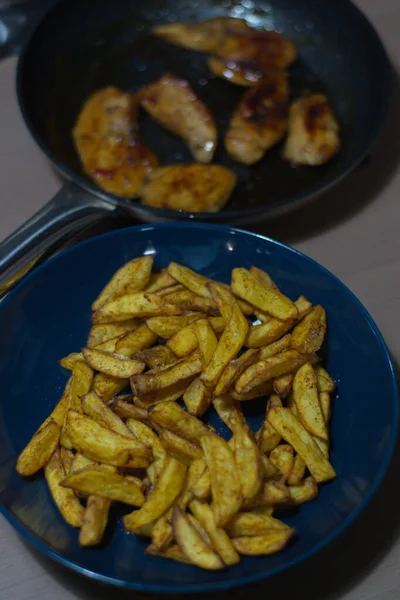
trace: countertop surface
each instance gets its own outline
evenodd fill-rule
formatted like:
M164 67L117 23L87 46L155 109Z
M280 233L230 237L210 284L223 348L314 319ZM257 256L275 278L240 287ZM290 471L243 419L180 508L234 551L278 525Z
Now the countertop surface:
M260 226L258 231L294 246L324 265L348 285L369 310L384 335L396 365L400 364L399 308L400 302L400 166L400 86L397 73L400 61L400 5L398 0L356 0L358 4L375 25L387 48L396 72L393 99L388 121L377 145L367 161L330 193L297 213ZM397 505L400 494L400 447L399 443L393 460L383 484L371 503L350 530L316 557L285 574L276 577L257 586L229 593L229 600L245 600L250 592L255 600L267 597L283 600L397 600L400 596L400 512ZM29 217L60 188L60 180L27 132L18 110L14 86L16 59L10 58L0 62L0 180L2 188L0 210L0 241ZM32 550L4 519L0 517L0 600L70 600L74 599L91 600L111 597L133 599L140 596L100 586L54 564ZM218 594L219 600L225 600L225 594Z

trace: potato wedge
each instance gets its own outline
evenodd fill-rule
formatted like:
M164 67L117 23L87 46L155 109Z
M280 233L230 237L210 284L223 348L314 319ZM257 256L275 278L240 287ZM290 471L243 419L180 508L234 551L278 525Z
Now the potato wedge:
M241 298L260 309L269 313L274 317L284 320L294 319L298 314L297 308L293 302L276 289L265 285L256 277L243 268L236 268L232 270L232 278L231 287L234 293Z
M208 544L203 539L190 522L187 516L177 505L173 510L172 519L174 536L181 551L187 556L192 563L205 569L212 570L222 569L225 565L216 552L212 550Z
M299 352L306 354L317 352L320 348L323 342L327 327L326 322L326 314L322 306L318 305L293 329L292 336L292 347Z
M332 393L335 389L335 384L327 372L323 367L319 365L315 365L314 368L316 374L318 391L321 393L323 392Z
M92 303L92 310L97 310L106 303L116 298L126 294L141 291L146 285L150 277L153 263L153 257L149 255L137 258L130 261L117 270L109 282L101 292L96 300Z
M78 361L74 366L72 372L70 408L82 413L81 396L87 394L91 388L94 376L94 374L90 366L82 362Z
M133 331L139 327L139 321L132 319L124 322L95 325L90 330L86 346L89 348L94 348L105 342L115 338L121 337L121 336Z
M325 423L328 424L330 420L331 414L331 407L330 394L327 392L323 392L319 393L319 403L321 407L322 412Z
M210 473L207 469L197 481L192 485L191 489L195 497L201 500L206 501L211 497L211 480Z
M263 397L268 397L273 390L272 381L267 381L252 389L248 392L239 394L235 391L234 387L229 390L229 393L233 399L241 402Z
M137 406L147 410L151 407L164 402L173 402L182 397L188 387L194 378L194 376L178 381L174 384L168 387L143 394L139 397L134 395L134 402Z
M265 454L261 453L261 458L264 471L264 479L267 481L273 479L275 480L280 478L280 473L279 469L275 466Z
M185 481L186 473L186 467L174 458L167 455L163 468L157 481L156 482L150 495L146 500L143 506L138 510L128 514L123 519L124 525L127 531L136 531L142 527L157 520L175 501L182 489Z
M184 357L194 352L198 346L198 339L196 333L195 324L190 324L166 342L168 347L177 357ZM223 331L225 327L225 320L221 317L210 317L209 321L214 330L215 333L219 333Z
M148 294L141 292L122 296L105 304L94 313L92 320L93 324L98 324L119 321L124 321L134 318L147 318L161 314L168 315L177 315L182 314L182 310L175 306L164 301L163 298L155 294Z
M226 530L230 537L253 536L267 534L272 530L287 530L288 526L280 520L268 515L262 515L256 512L249 511L247 512L241 512L233 516L227 525Z
M313 477L307 477L303 482L298 485L290 486L288 487L290 496L290 499L293 504L297 505L308 502L314 499L318 496L318 487L317 483Z
M63 427L66 415L69 408L71 395L72 379L72 375L68 380L65 387L61 398L47 419L43 423L40 428L41 429L51 421L54 421L61 428Z
M177 283L175 279L168 273L167 269L163 269L158 273L152 273L146 286L144 289L147 293L156 293L164 289L171 287Z
M23 476L29 476L34 474L45 466L58 446L61 431L56 422L51 419L48 423L38 430L24 449L19 456L16 465L17 472Z
M210 538L207 532L203 526L200 522L194 515L190 513L186 513L186 516L189 522L209 547L212 548L212 543Z
M268 413L267 418L274 428L296 451L304 460L312 476L319 482L327 481L337 476L332 466L320 450L312 436L295 416L289 408L274 407Z
M316 376L313 368L310 363L305 363L295 374L293 382L293 389L292 396L297 408L298 414L300 419L309 432L319 437L324 440L328 441L328 432L319 399Z
M232 317L224 330L213 355L209 362L201 374L201 379L208 387L215 386L222 372L229 362L236 357L243 345L248 331L248 323L237 304L232 307Z
M142 421L142 422L147 423L148 419L147 411L132 404L115 397L110 401L109 406L116 415L123 419L129 419L129 418Z
M205 385L198 376L189 385L183 395L183 400L189 413L198 417L202 416L207 410L211 402L211 390L205 386Z
M220 527L227 523L234 514L239 511L242 502L242 498L240 488L240 480L238 476L234 455L227 442L218 436L214 435L201 437L201 443L206 460L207 466L210 473L213 504L216 525Z
M161 370L154 370L138 375L134 375L131 379L131 385L135 395L140 396L147 393L169 387L184 379L194 376L201 372L202 368L201 362L198 354L195 354Z
M250 271L249 269L250 274L254 277L262 284L266 287L269 287L274 289L278 289L278 288L268 273L257 267L253 266L251 266Z
M65 448L61 446L60 449L60 454L61 462L64 468L65 474L68 475L71 469L73 463L75 459L75 455L72 451Z
M152 317L146 320L146 324L149 328L152 331L157 335L165 339L169 339L177 333L184 327L197 320L203 317L202 313L198 312L196 313L192 313L180 316L166 316Z
M280 339L268 345L261 348L259 352L260 360L264 360L268 358L272 357L290 348L291 342L291 334L287 334Z
M293 466L291 471L287 480L287 484L290 486L295 486L300 484L304 477L306 469L306 465L303 458L297 453L293 462Z
M52 497L64 519L73 527L80 527L82 524L85 510L72 490L61 487L60 484L65 478L65 472L61 461L59 449L56 449L45 467L45 476Z
M280 444L272 450L269 456L270 461L278 468L280 472L282 477L282 481L285 482L288 478L292 472L293 467L294 463L294 452L292 447L288 444Z
M142 361L151 369L159 367L164 367L175 363L179 361L178 360L174 353L167 347L163 345L155 346L154 347L141 350L133 355L138 360Z
M175 291L167 295L168 302L174 304L185 311L201 312L208 316L219 316L219 311L218 306L214 300L200 296L192 292L188 288L184 288L181 290Z
M60 358L59 364L64 368L68 370L72 371L77 361L85 362L84 355L80 352L73 352L66 356L61 359Z
M294 534L294 529L273 529L269 532L259 536L246 537L246 536L234 538L232 542L235 548L240 554L249 556L266 555L272 554L278 552L283 549Z
M229 362L222 372L214 391L214 396L220 396L228 392L235 382L238 377L252 364L258 361L261 353L255 349L249 349L236 359Z
M82 407L85 414L99 423L103 426L113 431L129 437L131 436L131 432L121 419L112 409L105 405L96 393L93 391L82 397Z
M217 304L221 315L224 319L227 324L232 316L232 307L237 304L236 299L230 289L222 284L215 282L211 282L207 284L207 286L213 298Z
M94 349L85 348L82 351L86 361L92 368L109 376L125 379L130 377L135 374L141 373L145 367L144 363L140 361L122 356L101 351Z
M124 356L131 357L140 351L153 345L157 340L157 335L148 328L146 324L141 324L137 329L122 336L118 340L115 346L115 352Z
M129 379L122 379L103 374L104 373L97 373L93 380L93 389L96 393L103 401L103 402L107 402L113 397L122 391L129 386Z
M76 453L72 464L70 470L70 474L74 473L90 466L100 466L96 462L79 453ZM115 469L114 467L109 467L113 472ZM102 465L102 468L108 467L108 465Z
M177 281L196 294L212 300L211 292L208 290L207 285L211 280L188 268L175 262L171 262L168 267L168 273Z
M189 508L197 518L206 531L211 541L213 547L227 566L237 564L240 560L239 556L234 548L230 539L226 532L222 528L218 528L215 523L214 513L209 505L195 499L190 502Z
M243 509L247 510L250 509L252 510L257 507L262 506L285 506L291 500L287 486L281 481L267 481L257 496L243 502Z
M132 419L127 419L127 426L129 429L142 444L151 448L152 449L154 458L157 460L163 461L166 456L166 452L159 438L155 432L148 426L140 421Z
M281 442L281 437L268 420L268 413L272 405L282 406L279 396L272 395L268 401L266 407L266 415L262 425L258 432L256 434L256 438L258 445L262 452L270 452Z
M107 429L89 417L80 414L75 411L70 410L68 413L67 424L67 433L75 449L80 453L95 461L115 466L135 468L146 467L149 465L152 459L152 453L151 449L131 437L127 437Z
M108 521L109 511L112 502L109 499L98 496L90 496L87 501L85 512L84 512L82 524L79 535L79 542L81 546L86 547L97 545L102 541L105 529Z
M115 472L108 471L96 466L89 466L68 476L60 482L61 487L69 488L83 495L94 495L110 499L108 500L123 502L127 504L141 507L144 503L144 496L138 483L137 478L127 475L123 476Z
M253 498L260 490L264 480L264 469L260 451L257 445L253 434L247 422L244 427L237 428L234 434L235 450L234 449L235 460L240 481L241 494L244 500Z
M163 550L159 550L152 544L146 548L145 552L150 555L168 559L188 564L192 564L192 562L182 551L177 544L168 547Z
M218 343L217 337L211 324L208 319L201 319L196 322L195 327L195 332L197 337L199 350L203 368L207 366L211 359L217 347Z
M172 402L164 402L149 409L149 419L155 424L172 431L172 432L197 444L202 436L211 435L215 433L205 424L194 416L189 414L182 408L178 405Z
M273 388L276 394L278 394L281 399L285 399L291 391L294 375L293 373L287 373L289 374L282 375L278 377L273 380Z
M194 459L203 458L203 453L200 448L188 440L182 437L177 435L171 431L166 429L160 430L159 438L164 449L172 456L187 466L190 466Z

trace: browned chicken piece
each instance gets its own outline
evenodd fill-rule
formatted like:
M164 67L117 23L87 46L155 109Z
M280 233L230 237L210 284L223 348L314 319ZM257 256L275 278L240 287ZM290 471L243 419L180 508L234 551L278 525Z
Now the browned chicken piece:
M107 87L92 94L86 102L78 117L76 124L73 130L73 137L75 145L86 174L101 188L110 193L127 198L134 198L139 196L144 175L150 172L158 163L157 157L142 142L138 128L138 122L139 104L136 98L113 87Z
M272 31L257 31L250 28L247 32L233 35L226 38L209 60L209 67L216 75L236 84L246 86L253 86L271 70L283 70L293 62L296 56L296 50L293 44L282 35Z
M289 113L289 127L288 135L283 152L283 158L295 164L315 166L324 164L331 159L340 147L339 128L337 121L325 95L317 94L301 98L291 105Z
M244 95L232 118L225 140L225 147L231 158L247 165L253 164L260 160L265 152L267 150L281 140L287 130L288 102L289 90L287 73L283 71L276 71L270 73L254 87L250 88Z
M191 212L217 212L222 209L228 200L236 184L236 176L230 169L217 165L209 165L192 164L188 165L172 165L156 169L145 179L142 191L142 204L159 208L166 208Z
M206 52L215 52L226 36L246 31L250 29L245 20L228 17L217 17L206 21L198 23L174 23L162 25L153 28L153 33L158 36L165 39L171 43L188 49Z
M194 158L199 162L206 163L211 162L215 151L217 140L217 130L213 117L205 105L198 99L187 81L178 78L171 74L166 74L158 80L142 89L139 94L142 107L158 122L168 130L183 138L188 145Z

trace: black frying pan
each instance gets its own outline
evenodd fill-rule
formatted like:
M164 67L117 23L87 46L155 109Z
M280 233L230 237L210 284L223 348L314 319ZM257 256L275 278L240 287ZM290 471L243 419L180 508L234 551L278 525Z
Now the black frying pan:
M17 83L18 96L22 112L33 137L59 171L71 182L36 216L0 246L0 282L48 247L53 242L108 212L119 208L145 221L191 219L246 223L293 208L326 190L341 179L362 160L375 140L386 116L390 90L390 64L377 34L359 10L347 0L245 0L241 2L222 0L62 0L44 17L28 43L19 61ZM221 140L214 160L235 169L239 182L228 205L219 213L186 213L149 207L110 195L98 189L83 173L72 142L71 130L84 101L96 89L110 85L133 91L162 75L167 70L189 80L195 91L214 113ZM196 21L208 19L218 15L231 15L248 19L254 26L275 29L293 40L299 50L299 58L291 69L291 86L293 98L306 91L326 92L340 120L343 145L338 155L325 166L294 168L280 159L280 146L269 151L260 163L250 168L234 163L224 151L222 140L231 115L243 92L241 88L210 76L205 55L175 47L151 35L152 25L173 21ZM161 164L191 161L190 155L182 142L143 115L142 125L145 141L159 156Z

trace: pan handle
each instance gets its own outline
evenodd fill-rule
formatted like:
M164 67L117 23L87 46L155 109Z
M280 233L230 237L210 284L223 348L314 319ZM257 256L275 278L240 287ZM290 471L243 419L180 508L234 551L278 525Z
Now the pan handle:
M74 184L66 183L54 197L24 224L0 244L0 297L9 291L41 258L67 239L95 222L100 220L107 214L115 210L115 205L96 196L86 192Z

